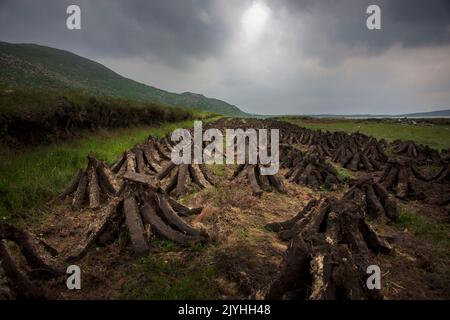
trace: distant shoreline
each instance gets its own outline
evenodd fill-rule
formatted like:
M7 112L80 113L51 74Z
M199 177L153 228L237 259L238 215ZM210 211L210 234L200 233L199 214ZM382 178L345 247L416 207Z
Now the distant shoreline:
M310 117L321 118L334 118L353 119L450 119L450 116L312 116Z

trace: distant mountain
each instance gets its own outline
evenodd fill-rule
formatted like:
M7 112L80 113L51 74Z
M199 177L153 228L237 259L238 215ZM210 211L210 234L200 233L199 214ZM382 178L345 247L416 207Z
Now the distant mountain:
M410 113L394 115L383 115L361 114L352 114L348 115L336 114L328 114L308 115L313 117L334 118L382 118L382 117L386 118L409 117L413 117L417 118L424 117L450 117L450 109L446 109L448 110L443 110L426 112Z
M427 112L412 113L404 114L403 114L399 116L412 117L449 117L450 115L450 109L446 109L448 110L443 110Z
M100 64L67 51L33 44L15 44L0 42L0 83L10 85L40 89L56 89L79 90L94 95L103 95L140 101L153 101L165 104L214 112L231 116L246 116L247 114L235 106L220 100L206 97L202 95L188 92L179 94L166 91L131 80L120 75Z

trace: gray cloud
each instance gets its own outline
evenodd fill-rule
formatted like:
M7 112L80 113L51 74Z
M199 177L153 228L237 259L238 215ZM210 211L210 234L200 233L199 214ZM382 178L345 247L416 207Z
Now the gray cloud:
M290 11L288 27L306 35L302 48L308 54L320 57L325 64L339 62L350 55L360 54L367 55L374 55L379 54L396 44L400 44L407 48L434 45L441 46L450 45L450 2L446 0L415 1L401 0L343 0L339 1L327 0L318 1L310 0L286 0L271 2L278 12L285 10ZM366 29L366 8L372 4L376 4L381 8L382 16L382 31L376 32ZM299 22L306 19L309 23L305 26Z
M214 2L206 0L148 1L119 1L115 0L77 1L66 0L40 1L23 1L5 0L0 3L1 12L0 28L10 31L5 34L6 39L18 41L28 41L44 43L98 56L112 56L116 57L153 54L167 62L181 66L191 58L201 59L207 56L215 54L227 40L229 32L219 12L212 10ZM77 32L68 31L65 27L65 10L69 4L78 4L82 9L82 30ZM209 24L208 19L215 22Z
M172 91L195 91L226 100L250 112L263 113L333 113L386 112L395 113L450 107L450 2L446 0L343 0L339 1L287 0L163 0L141 1L99 0L92 1L54 0L33 1L29 0L0 0L0 20L1 40L13 42L32 42L69 50L100 62L128 77ZM82 9L82 31L70 31L65 28L65 9L70 4L79 4ZM370 31L365 27L366 9L369 4L378 4L382 10L382 31Z

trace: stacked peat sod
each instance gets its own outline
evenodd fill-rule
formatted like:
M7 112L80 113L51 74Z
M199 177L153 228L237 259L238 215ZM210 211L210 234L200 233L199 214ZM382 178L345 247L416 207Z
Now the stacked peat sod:
M262 174L262 170L268 166L268 165L261 164L258 150L263 146L258 146L255 141L247 139L245 141L245 150L254 150L257 155L255 163L250 163L250 156L246 151L245 155L245 159L244 163L238 164L231 177L231 180L238 180L242 179L250 185L253 196L260 196L265 192L271 192L274 190L281 193L286 193L286 189L281 178L277 175L279 174L267 175ZM222 125L227 128L243 128L243 130L247 130L249 128L256 129L268 129L273 121L263 121L252 119L246 120L245 123L242 119L234 120L228 121L223 121ZM270 144L271 146L270 135L267 144L268 144L266 154L270 156ZM238 158L237 153L238 147L235 143L235 162ZM235 138L234 144L237 138Z
M280 164L280 168L289 169L297 165L297 164L303 160L304 155L301 151L289 144L280 144L280 154L279 158Z
M0 264L8 281L8 285L15 295L16 299L41 299L45 298L45 291L30 279L34 278L51 278L65 275L65 270L60 261L54 258L59 254L56 250L43 242L38 240L32 235L0 220ZM19 263L15 261L6 241L10 241L17 245L27 264L25 268L21 268Z
M256 152L256 163L250 163L250 155L246 152L244 163L238 164L232 175L231 180L243 179L250 185L253 196L261 196L265 192L271 192L274 190L281 193L286 193L286 189L278 173L274 174L264 174L263 170L267 170L268 166L260 163L259 154L260 153ZM257 151L262 146L256 146L256 141L245 141L245 149ZM267 153L270 154L270 148L269 146ZM270 145L270 141L267 143Z
M386 189L393 192L398 199L424 199L425 195L419 190L418 181L423 181L425 182L430 180L429 178L425 177L417 167L413 161L398 159L393 159L388 161L388 163L379 181Z
M78 210L84 206L87 201L90 209L98 209L101 205L105 203L112 197L119 193L122 187L122 181L116 178L115 174L112 171L106 164L98 160L94 156L90 155L88 157L88 164L86 170L80 170L69 185L58 198L58 200L64 200L67 198L71 198L71 206L73 210Z
M343 200L356 202L373 218L378 218L384 216L391 220L396 221L399 216L395 200L390 197L386 189L379 183L374 180L370 175L366 175L350 184L350 188L343 196Z
M270 223L265 226L269 231L277 232L278 237L284 241L290 241L294 236L300 232L302 228L302 224L296 224L302 219L311 213L309 212L315 209L319 202L318 200L314 199L309 201L307 205L297 214L293 218L280 222L276 222Z
M379 160L384 161L387 159L381 146L376 140L369 140L364 148L360 140L355 136L352 135L342 143L340 145L334 152L331 159L334 162L338 163L343 167L353 171L357 171L361 170L368 171L375 171L380 169L380 165Z
M310 152L319 154L322 157L331 157L332 161L340 164L340 165L353 171L377 171L388 159L385 150L385 141L373 138L360 133L331 132L301 128L289 128L282 131L281 140L283 144L288 145L298 144L310 146Z
M271 175L265 175L261 174L261 169L263 166L259 164L239 164L233 173L231 179L234 180L240 177L244 177L249 184L252 190L252 194L255 196L261 196L265 192L271 192L275 190L281 193L286 193L286 189L282 181L277 174Z
M153 234L184 246L207 240L207 234L194 228L184 221L180 216L187 216L200 213L202 208L190 209L180 204L162 192L158 185L156 180L147 175L136 173L125 173L124 178L124 188L120 195L110 200L109 204L101 209L98 213L98 218L88 226L88 230L84 239L70 255L66 260L71 262L82 258L94 243L112 242L117 238L122 225L128 229L134 254L138 256L148 254L150 250L150 243L153 238Z
M296 129L292 128L282 130L280 139L282 143L289 145L299 144L303 145L312 146L316 146L321 149L320 153L329 156L339 143L343 140L343 136L347 134L340 132L333 132L331 133L327 131L323 132L319 130L314 130L303 128L297 128Z
M210 173L204 164L181 164L177 165L170 160L156 175L156 178L159 179L164 186L164 191L168 194L174 193L174 196L178 198L187 194L188 192L188 185L193 184L197 186L198 188L203 189L209 186L213 186L217 184L216 178Z
M446 150L443 150L442 155L437 151L427 146L417 144L411 141L404 141L398 140L392 143L393 152L397 154L397 158L389 159L385 151L387 145L386 141L377 139L358 133L349 134L342 132L331 133L301 128L296 130L290 129L287 134L288 139L280 139L288 144L297 143L310 145L309 151L318 154L322 157L327 157L331 152L331 160L350 170L371 172L385 169L379 181L384 187L395 194L399 199L424 200L425 196L421 188L430 187L433 191L433 195L426 196L426 202L442 206L450 203L450 198L445 178L449 162ZM445 176L441 179L426 176L416 165L443 165L436 175ZM284 163L286 167L290 163Z
M171 151L172 147L167 138L157 139L150 136L145 143L137 145L130 150L122 154L116 162L111 166L111 170L119 176L121 176L128 171L152 175L157 173L160 171L163 164L171 159Z
M173 147L167 135L164 139L165 143L165 150L159 148L161 152L164 152L164 159L167 160L157 172L155 176L163 187L165 193L170 194L177 198L184 196L189 193L190 185L200 189L203 189L209 186L214 186L218 183L216 177L209 171L204 163L199 164L194 162L187 164L175 164L170 157ZM194 159L194 148L191 148L191 159Z
M446 148L448 149L442 149L441 154L441 158L443 163L450 163L450 148Z
M364 211L366 213L373 218L378 218L384 216L391 220L396 221L399 216L395 200L391 198L386 190L370 176L364 176L351 184L349 190L343 195L342 200L357 203ZM267 224L265 227L272 231L277 232L281 240L289 240L296 234L301 231L302 225L297 223L299 220L308 215L311 210L314 209L318 202L317 200L312 200L295 216L293 218L283 222L276 222Z
M266 299L381 299L382 296L378 290L369 290L366 285L367 275L366 270L368 266L373 264L372 260L376 254L388 254L392 248L364 221L365 210L359 202L344 199L326 198L319 200L313 200L295 217L287 221L268 225L269 229L287 234L291 240L289 244L280 274L271 284L265 296Z
M149 136L147 141L141 145L137 145L130 150L122 154L114 164L110 167L106 164L98 160L92 155L88 155L88 164L86 170L80 170L71 183L66 189L58 198L60 201L71 197L71 205L73 210L80 210L87 201L90 209L97 209L111 198L119 194L123 188L123 176L128 173L155 174L161 170L161 166L164 161L170 160L170 151L166 139L157 140Z
M333 151L333 148L332 148L328 145L324 143L320 143L310 147L308 151L311 154L317 154L320 158L324 159L326 157L330 157Z
M296 162L288 171L285 175L285 177L288 181L318 189L322 187L326 188L328 190L336 190L337 188L342 182L339 178L337 172L330 164L326 162L325 158L318 153L313 152L309 152Z
M180 216L187 216L200 213L202 208L190 209L180 204L166 193L160 186L160 178L168 173L169 169L176 167L169 159L171 145L165 139L157 139L149 138L144 144L136 146L122 155L110 168L90 155L87 169L77 175L78 186L84 177L91 177L83 184L84 188L74 187L74 182L58 199L72 197L72 209L78 210L85 205L92 209L98 209L97 219L89 225L86 236L70 256L67 261L74 261L83 257L94 243L103 242L111 242L118 236L118 232L122 225L128 229L132 246L135 254L140 255L148 253L150 249L149 245L154 233L160 237L177 243L184 246L207 240L206 233L196 230L183 220ZM105 199L105 201L91 201L96 198ZM97 187L90 186L97 182Z
M438 151L427 146L417 144L412 141L407 141L397 140L392 143L393 148L393 152L398 155L404 156L410 158L420 165L428 164L432 164L437 165L441 164L442 159Z
M383 164L387 162L388 161L388 157L385 152L386 141L382 139L383 140L378 140L375 138L371 137L364 143L363 148L363 154L369 159L379 165L379 164Z
M206 240L207 235L193 228L184 221L180 216L187 216L200 213L202 208L189 209L168 197L153 186L151 181L145 182L145 178L138 173L126 176L127 182L123 193L110 201L108 205L101 209L96 220L88 226L88 230L84 239L70 255L67 261L75 261L83 257L94 243L105 242L109 243L115 240L123 223L128 229L133 250L136 255L144 255L149 253L149 243L152 239L153 233L164 239L170 240L184 246Z
M430 179L430 184L431 188L429 188L427 194L428 194L427 199L427 203L434 204L440 206L445 206L450 204L450 163L448 163L440 168ZM434 190L434 192L430 192L430 190Z
M450 182L450 163L444 165L430 180L434 182L445 184L449 184Z
M112 167L113 172L116 172L119 176L123 176L127 172L136 172L155 176L161 183L166 194L173 194L177 198L183 196L188 193L188 185L194 184L201 189L216 184L216 179L208 170L204 164L186 164L176 165L171 160L171 154L173 146L167 136L158 140L150 137L144 144L135 146L133 149L123 154L119 159Z
M427 146L417 144L412 141L405 141L397 140L392 143L394 151L399 158L391 160L388 165L380 180L388 190L394 192L397 197L401 199L416 200L423 200L431 205L444 206L450 204L449 164L450 164L446 150L442 150L442 154L435 150ZM442 166L435 174L426 175L416 166L422 166L425 165Z

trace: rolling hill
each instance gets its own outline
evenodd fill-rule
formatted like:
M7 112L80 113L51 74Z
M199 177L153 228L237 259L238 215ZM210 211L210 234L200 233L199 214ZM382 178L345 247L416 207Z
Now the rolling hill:
M53 89L76 90L93 95L101 95L146 102L151 101L176 106L204 110L231 116L246 116L247 114L235 106L220 100L206 97L200 94L188 92L177 94L146 85L124 77L98 63L67 51L34 44L15 44L0 42L0 84L38 89Z

